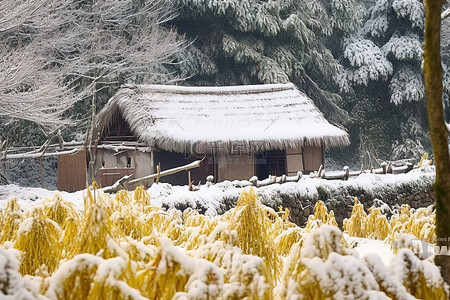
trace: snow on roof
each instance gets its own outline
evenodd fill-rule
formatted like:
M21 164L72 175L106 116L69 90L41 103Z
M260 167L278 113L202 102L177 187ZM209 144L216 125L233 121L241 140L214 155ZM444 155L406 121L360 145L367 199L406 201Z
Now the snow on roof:
M180 152L191 152L193 144L197 150L209 151L214 144L218 151L229 151L236 143L240 143L239 147L250 152L265 150L298 148L302 146L340 146L349 144L348 133L330 124L314 104L312 100L298 90L291 82L287 84L252 85L217 87L197 87L158 85L125 85L107 104L98 115L98 135L102 134L119 114L129 123L134 135L141 141L164 150Z

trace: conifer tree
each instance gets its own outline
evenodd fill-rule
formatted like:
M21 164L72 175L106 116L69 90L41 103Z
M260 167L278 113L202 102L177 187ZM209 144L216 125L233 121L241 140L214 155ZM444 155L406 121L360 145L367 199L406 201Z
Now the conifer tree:
M342 66L334 55L334 47L339 44L342 38L356 32L360 26L364 9L354 0L285 1L229 0L225 1L189 0L177 0L180 6L180 15L173 21L180 31L195 41L179 58L180 64L178 71L183 74L196 75L191 78L191 84L223 85L294 82L311 96L326 115L333 120L342 123L348 121L348 116L339 106L341 100L339 96L330 92L338 91L337 87Z
M424 7L421 0L381 0L373 3L369 10L370 14L359 33L344 40L342 60L345 67L340 84L343 92L349 95L349 110L361 111L363 117L355 120L360 126L359 133L362 153L373 152L384 152L384 158L396 159L418 157L431 148L428 139L424 83L421 69L422 61L422 44L424 37ZM372 148L363 140L374 141L379 140Z

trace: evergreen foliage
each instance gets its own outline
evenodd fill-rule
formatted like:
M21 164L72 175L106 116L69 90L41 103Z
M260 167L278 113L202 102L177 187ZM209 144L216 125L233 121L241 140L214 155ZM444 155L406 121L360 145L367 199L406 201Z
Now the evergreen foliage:
M422 43L424 38L424 8L421 0L381 0L369 5L369 15L362 28L358 33L346 39L343 45L342 61L345 66L340 85L349 111L360 111L363 115L355 115L354 122L358 128L355 132L359 139L362 161L372 165L377 162L368 156L375 156L382 159L398 159L418 157L430 149L430 145L427 134L428 130L425 103L424 81L421 68L423 57ZM368 126L367 123L372 124L377 126Z
M294 82L314 99L327 116L340 123L347 123L348 117L339 107L340 97L336 95L330 97L329 93L338 91L339 74L343 68L340 62L334 57L333 50L328 44L333 40L338 44L342 38L356 32L362 23L363 9L356 0L315 1L257 1L253 0L241 1L234 0L224 1L209 1L177 0L180 7L180 15L173 21L180 33L184 33L194 41L181 57L185 59L178 66L178 73L191 75L190 84L223 85ZM194 71L191 66L197 66Z

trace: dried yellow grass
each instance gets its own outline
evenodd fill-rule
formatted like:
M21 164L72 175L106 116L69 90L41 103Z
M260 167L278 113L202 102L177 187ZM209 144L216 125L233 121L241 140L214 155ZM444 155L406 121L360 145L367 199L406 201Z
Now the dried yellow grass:
M23 221L22 216L22 212L20 209L17 198L9 198L7 202L6 206L4 210L1 214L0 223L1 227L0 234L0 245L7 241L13 241L20 224Z
M298 227L292 227L285 230L275 238L274 242L276 246L279 255L282 256L286 256L290 254L292 249L294 245L300 241L304 235L304 234L303 230Z
M134 201L143 208L151 205L151 197L142 185L140 185L134 190L133 197Z
M367 225L368 219L363 206L355 196L354 200L354 204L350 218L344 222L344 229L350 236L361 237L368 237Z
M34 216L26 219L21 223L17 233L17 238L14 243L14 247L22 252L21 258L20 271L23 274L27 274L34 275L37 270L43 267L51 274L57 267L59 262L61 249L59 241L61 234L61 229L57 223L45 217L44 212L40 208Z
M367 225L366 232L367 237L382 240L386 239L390 231L390 226L385 216L381 213L381 209L373 206L369 210L369 214L367 220Z
M239 238L239 246L245 254L252 254L263 258L270 271L270 282L273 287L280 276L281 270L281 261L276 248L273 242L274 238L271 234L271 227L272 223L267 215L266 210L252 188L248 191L243 191L237 202L236 207L231 210L229 216L230 230L236 230Z
M430 264L416 271L412 266L415 262L412 256L399 253L398 263L404 267L393 271L369 258L361 261L348 249L342 234L337 227L333 211L329 212L322 201L316 202L314 214L310 216L304 230L289 221L289 211L280 208L278 212L261 204L253 189L243 192L235 208L221 216L210 218L188 208L183 214L176 210L165 211L150 205L150 197L143 187L137 188L133 193L122 191L113 197L99 192L94 184L87 191L85 199L85 211L79 216L70 204L57 196L40 206L33 206L22 215L16 201L10 200L6 209L1 213L0 224L7 227L0 232L0 237L6 236L9 244L24 251L22 273L36 274L33 280L48 299L247 299L330 299L340 297L358 299L371 295L400 299L406 294L420 298L447 299L438 271L430 272ZM400 215L392 217L390 225L379 209L372 207L367 217L362 206L356 199L352 215L344 225L350 235L362 235L383 240L392 225L388 240L404 232L411 233L429 241L434 238L435 214L427 209L412 210L407 206L402 206ZM344 277L352 278L349 285L337 284ZM324 281L323 273L330 275ZM26 221L22 221L24 215L29 217Z
M317 201L314 207L314 219L319 220L324 224L327 222L327 218L328 212L323 201L319 200L320 201Z
M327 260L331 253L343 255L347 255L352 253L348 248L341 231L336 227L329 225L324 225L319 228L314 229L311 233L307 235L306 239L295 244L290 255L287 257L283 273L283 279L280 285L276 290L279 296L283 299L288 299L298 297L301 299L332 299L333 291L322 291L323 289L320 285L320 279L315 276L311 268L314 263L309 262L314 259L321 263Z
M124 235L130 236L139 240L149 233L145 229L144 224L141 224L142 220L141 218L142 212L136 207L132 205L121 205L119 209L111 214L110 218L114 227L121 230Z
M44 208L45 215L49 218L55 221L58 225L62 227L65 220L69 217L75 219L80 218L72 203L69 202L62 199L61 195L59 193L54 195L52 199L46 199L43 204Z
M401 208L400 214L392 217L390 223L391 229L388 236L388 240L392 243L397 239L404 233L411 234L415 236L419 239L425 241L429 243L434 243L436 240L435 226L435 222L436 214L427 208L411 209L409 205L402 205Z
M111 258L117 256L126 256L122 249L120 248L116 239L118 238L117 230L113 227L111 222L105 212L105 209L97 203L92 203L87 209L86 215L82 219L80 227L77 234L74 239L73 246L68 250L67 255L70 258L82 253L87 253L100 256L104 258Z
M86 300L90 292L93 280L99 266L104 261L100 257L89 254L80 254L70 260L65 262L51 277L47 279L49 282L49 286L45 295L50 299L61 300Z
M235 246L230 245L222 241L215 241L201 246L194 251L188 251L189 255L195 258L201 258L206 259L224 270L224 281L226 284L225 288L226 292L220 299L253 299L255 300L272 299L273 293L272 287L269 283L270 274L267 273L267 268L264 262L260 257L244 254L240 248Z
M449 299L450 295L443 279L440 275L440 272L438 267L432 263L426 260L421 260L409 249L400 249L393 262L396 266L393 273L398 278L409 293L419 299L429 299L444 300Z
M99 265L91 285L87 300L95 300L99 299L106 300L146 300L147 298L143 297L138 290L131 287L128 283L134 281L134 272L130 262L118 257L106 260Z
M323 201L319 200L315 203L314 210L314 215L310 215L305 226L305 231L310 232L315 229L320 227L321 225L325 224L338 227L338 225L335 219L334 212L332 211L328 212L328 210Z

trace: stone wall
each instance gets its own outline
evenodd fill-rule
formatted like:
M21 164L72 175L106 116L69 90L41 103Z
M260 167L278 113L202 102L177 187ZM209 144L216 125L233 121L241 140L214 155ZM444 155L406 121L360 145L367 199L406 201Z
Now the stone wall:
M412 208L426 207L434 203L434 195L432 188L435 176L433 170L424 171L416 170L409 173L396 175L388 174L384 175L366 174L345 181L339 180L327 180L307 177L295 182L280 183L254 189L263 203L277 211L281 207L290 209L292 221L301 226L305 224L309 215L314 212L314 206L318 200L322 200L329 210L333 210L338 224L342 226L342 221L350 216L354 202L354 196L364 205L366 212L372 206L381 207L383 212L388 218L403 204L409 204ZM194 192L186 192L183 187L156 186L149 189L152 198L156 197L162 207L183 210L189 207L196 209L200 212L211 216L223 213L235 206L241 192L251 187L237 187L235 183L227 181L208 186Z
M403 204L408 204L413 208L426 207L432 205L435 199L434 193L431 186L424 186L422 191L405 191L393 192L389 194L375 194L368 193L363 190L355 191L348 190L343 194L337 197L334 195L332 196L327 193L319 194L317 198L308 199L308 198L283 197L282 207L289 209L292 221L301 227L306 223L308 216L314 212L314 206L319 199L324 202L329 211L333 209L337 223L341 226L344 219L350 217L354 202L354 197L357 197L359 201L363 204L367 213L369 208L373 206L382 208L383 212L388 218L393 214L394 210L399 208Z

